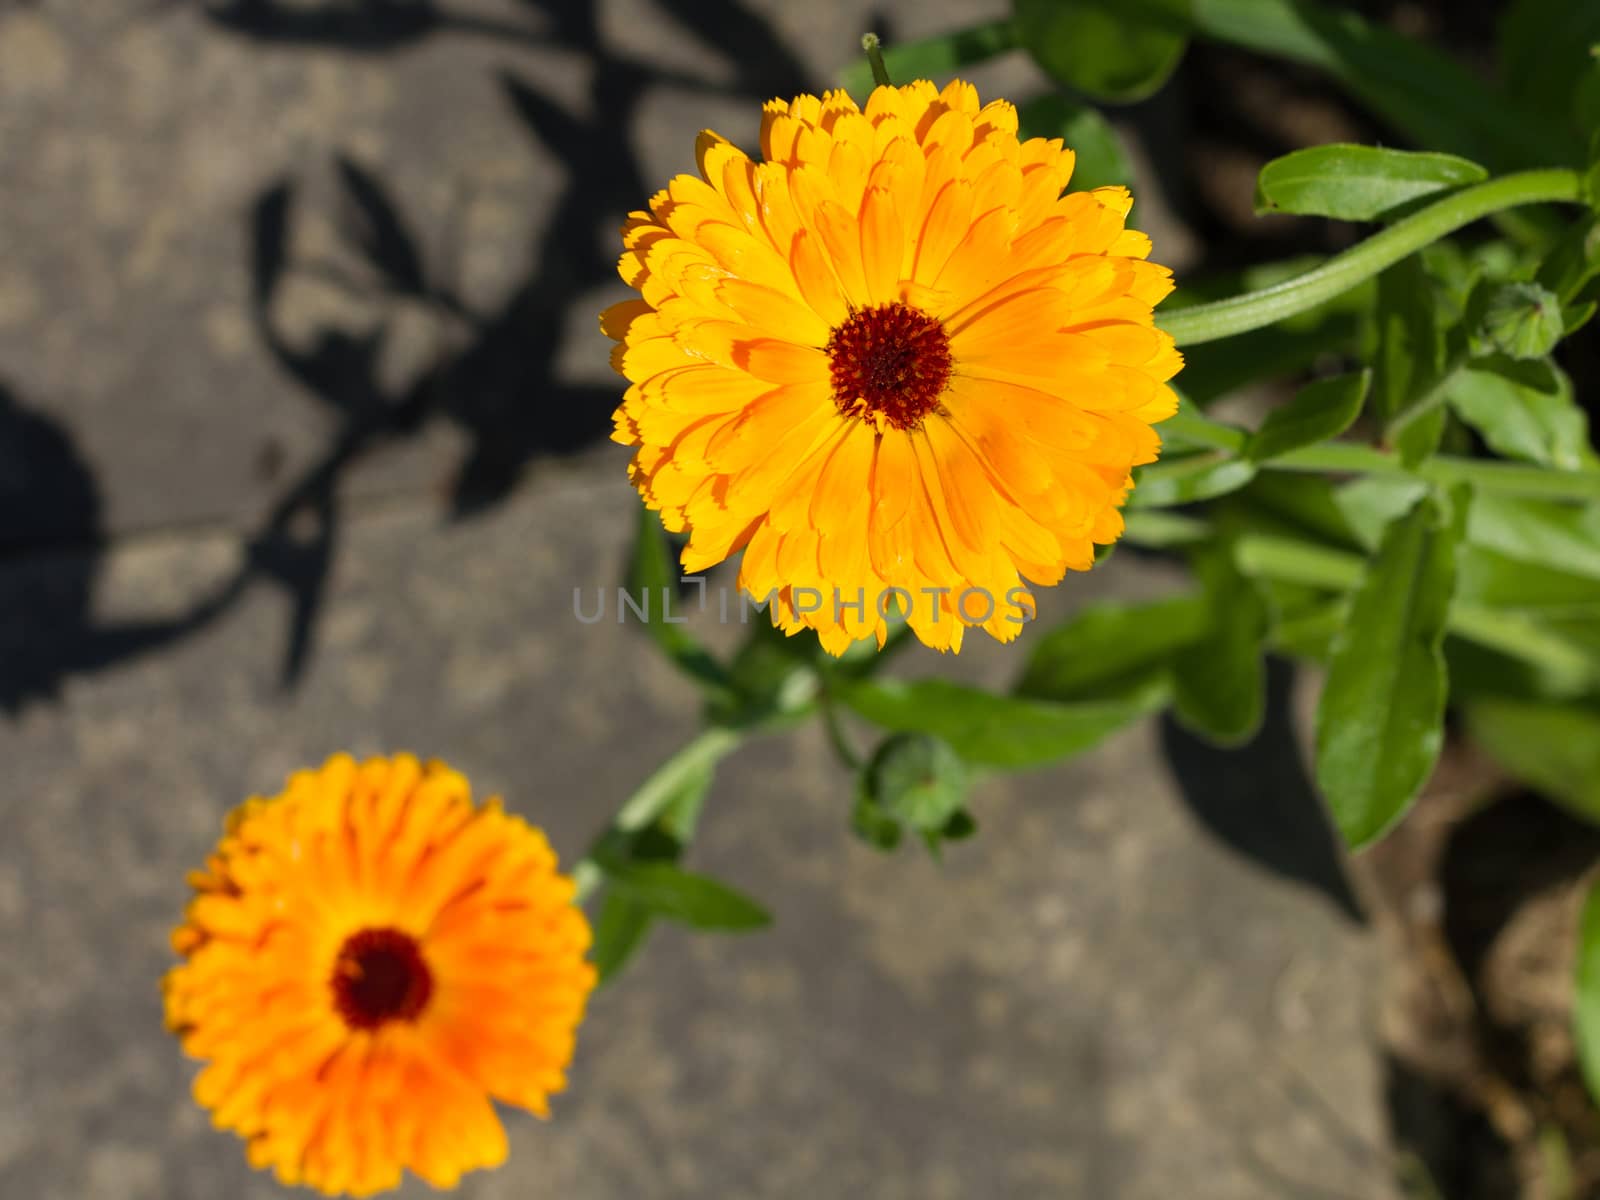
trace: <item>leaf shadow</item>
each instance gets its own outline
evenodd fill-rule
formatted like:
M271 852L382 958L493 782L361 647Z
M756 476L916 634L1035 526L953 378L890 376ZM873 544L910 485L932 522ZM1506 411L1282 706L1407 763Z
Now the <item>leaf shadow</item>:
M1281 876L1322 893L1350 921L1363 925L1366 919L1345 872L1341 846L1303 762L1291 712L1293 668L1280 660L1268 659L1266 716L1256 736L1244 746L1226 749L1209 744L1184 728L1169 714L1163 716L1160 733L1163 752L1184 804L1210 833L1232 849Z

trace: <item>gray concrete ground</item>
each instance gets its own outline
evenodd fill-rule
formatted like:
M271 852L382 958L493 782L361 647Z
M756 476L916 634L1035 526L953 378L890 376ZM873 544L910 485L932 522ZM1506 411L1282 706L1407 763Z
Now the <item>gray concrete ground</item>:
M611 0L601 4L393 3L413 25L329 21L330 4L218 4L0 5L0 1041L0 1195L83 1200L201 1200L281 1194L187 1098L192 1070L160 1028L158 984L184 885L232 804L335 750L413 749L447 758L548 830L570 860L653 765L695 729L692 693L629 626L577 624L570 591L617 580L636 511L617 450L594 441L617 391L592 314L619 290L607 273L616 218L689 158L702 124L749 142L759 96L792 80L825 82L867 19L860 5ZM846 833L849 784L815 729L750 745L723 767L692 863L758 895L778 914L776 930L747 939L660 933L584 1024L572 1085L549 1125L513 1114L511 1165L464 1186L468 1197L1192 1197L1196 1200L1387 1194L1373 943L1324 896L1217 843L1184 804L1153 723L1064 768L984 782L975 804L983 832L937 866L914 852L877 856ZM1048 611L1171 586L1165 568L1124 555L1051 595ZM388 285L351 242L385 245L382 201L385 193L418 247L431 295L420 299L393 252ZM883 4L899 37L957 25L1005 4ZM1003 678L1017 652L977 646L957 663L908 655L906 671ZM1015 58L978 74L984 91L1042 86Z

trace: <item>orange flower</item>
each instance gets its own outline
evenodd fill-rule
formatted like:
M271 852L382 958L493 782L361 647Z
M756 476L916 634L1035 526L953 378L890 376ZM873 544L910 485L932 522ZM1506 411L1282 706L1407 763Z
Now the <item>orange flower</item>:
M167 1022L190 1055L208 1062L195 1081L195 1096L219 1125L245 1137L252 1166L274 1168L280 1182L361 1196L398 1186L405 1168L437 1187L453 1187L465 1171L502 1163L508 1147L492 1098L548 1115L547 1095L560 1091L595 970L583 960L591 932L543 835L493 801L474 807L466 778L442 765L405 756L358 763L340 754L318 770L297 772L277 797L252 799L231 815L225 837L191 883L197 894L172 942L185 961L164 980Z
M1182 364L1171 338L1153 326L1152 307L1171 291L1170 271L1145 261L1150 239L1123 226L1132 199L1120 186L1065 194L1075 157L1058 139L1018 141L1016 108L1001 100L981 107L974 87L957 80L940 92L927 82L875 89L863 111L844 91L766 105L759 164L709 130L698 139L699 178L681 175L625 224L621 276L642 295L602 314L617 369L632 383L616 416L615 440L638 447L630 477L670 530L690 532L682 566L697 572L743 549L739 584L760 601L775 593L773 620L791 633L809 625L833 654L864 637L886 638L885 612L898 608L926 645L958 651L968 625L1009 641L1034 605L1022 579L1046 585L1093 564L1094 546L1117 539L1132 467L1155 459L1160 442L1150 426L1175 411L1169 381Z

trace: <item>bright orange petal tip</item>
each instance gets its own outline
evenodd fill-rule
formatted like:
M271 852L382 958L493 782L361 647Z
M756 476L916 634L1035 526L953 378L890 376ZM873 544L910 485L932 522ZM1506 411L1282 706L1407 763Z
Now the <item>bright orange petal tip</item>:
M279 1181L333 1195L369 1196L398 1186L407 1170L440 1189L454 1187L465 1172L502 1163L508 1147L493 1101L548 1114L548 1096L561 1090L595 972L585 960L591 931L544 835L493 801L474 805L466 778L442 764L402 755L359 762L343 754L292 776L278 796L251 799L229 816L225 836L190 882L196 893L172 942L183 961L164 978L166 1022L190 1055L205 1062L193 1090L217 1126L243 1136L252 1166L273 1169Z
M764 105L758 161L708 130L697 141L698 176L678 176L625 226L621 274L640 297L607 310L601 326L619 344L612 362L629 382L612 438L637 448L630 478L669 528L691 533L682 561L695 572L743 551L739 582L788 632L810 627L833 654L864 638L885 639L888 615L901 611L924 644L956 652L972 626L1009 641L1035 609L1029 588L1093 566L1095 545L1116 541L1133 468L1157 458L1156 424L1176 410L1170 381L1183 364L1171 337L1155 327L1152 308L1172 290L1171 272L1147 261L1150 239L1124 225L1133 197L1120 186L1067 192L1075 155L1057 139L1019 140L1017 110L1005 100L982 104L972 84L878 86L862 108L842 90Z

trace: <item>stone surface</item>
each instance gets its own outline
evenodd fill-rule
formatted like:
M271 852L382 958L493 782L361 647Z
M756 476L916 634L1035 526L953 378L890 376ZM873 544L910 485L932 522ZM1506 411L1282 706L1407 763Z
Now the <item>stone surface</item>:
M85 1200L208 1200L282 1195L188 1099L192 1070L160 1027L159 984L185 885L232 804L338 749L437 753L547 828L570 861L638 781L694 729L695 697L634 627L576 622L571 589L609 587L620 577L636 510L617 449L598 441L618 392L592 314L619 291L612 268L617 220L691 159L694 130L709 124L748 144L765 95L827 84L870 17L854 2L439 0L131 0L101 4L38 0L0 10L0 763L0 1195ZM937 865L910 851L879 857L846 833L850 785L815 728L752 744L723 766L692 863L758 895L779 917L772 933L738 940L662 932L593 1009L554 1122L511 1115L512 1163L463 1187L469 1198L741 1196L1262 1198L1304 1193L1384 1196L1382 1078L1374 1038L1376 948L1335 903L1337 863L1262 869L1263 840L1301 836L1281 812L1302 776L1285 716L1266 776L1147 724L1064 768L984 781L975 804L983 832ZM1143 596L1173 586L1170 569L1126 553L1045 598L1047 617L1105 595ZM871 14L888 37L911 37L1006 12L1005 0L893 0ZM977 642L956 661L909 653L897 669L998 681L1015 669L1017 651ZM1015 54L973 72L980 88L1024 97L1044 82Z
M572 1088L549 1125L512 1115L512 1164L467 1186L466 1196L941 1196L1280 1197L1296 1180L1370 1197L1382 1191L1372 1164L1350 1154L1350 1139L1382 1144L1378 1064L1372 1046L1374 948L1330 903L1217 847L1178 801L1149 724L1060 769L986 781L975 804L982 831L939 866L908 850L887 858L858 845L844 829L850 784L814 728L749 744L722 769L692 863L757 895L778 914L774 932L740 939L661 932L585 1023ZM162 1200L275 1194L187 1099L190 1069L161 1030L157 981L170 960L164 936L184 902L183 870L203 856L232 803L335 750L410 749L446 757L550 831L563 857L573 858L633 786L694 727L691 687L645 649L637 626L577 623L570 589L609 586L625 553L635 508L625 484L574 470L547 475L489 517L452 527L426 507L355 519L329 587L318 650L294 693L278 684L285 604L260 588L217 622L157 653L66 682L59 704L32 704L0 731L6 847L0 870L0 1189L4 1194ZM219 536L142 543L111 555L94 606L105 621L152 621L185 611L234 568L238 547ZM1166 569L1123 557L1051 598L1053 608L1169 586ZM1010 661L1002 648L975 646L961 673L991 678ZM0 603L11 609L21 569L0 575ZM918 674L942 669L930 656L905 665Z
M48 513L50 524L76 536L200 521L257 522L291 481L313 470L330 442L388 408L421 402L427 415L403 436L378 437L344 482L359 494L453 487L465 471L486 489L539 453L572 451L606 430L616 391L593 313L622 294L614 269L619 222L676 172L693 169L693 133L708 125L753 145L761 100L779 92L830 86L869 18L859 5L612 0L535 3L530 0L207 0L126 0L103 7L47 0L0 11L0 148L10 182L0 233L0 387L65 422L96 485L100 508ZM364 253L360 193L385 203L413 249L376 255L389 271L414 260L429 286L460 301L456 312L409 297ZM900 3L882 6L885 29L921 33L1003 13L1006 3ZM1040 90L1040 74L1017 55L975 73L986 89ZM431 394L417 395L428 366L444 371ZM420 15L333 19L337 11Z

